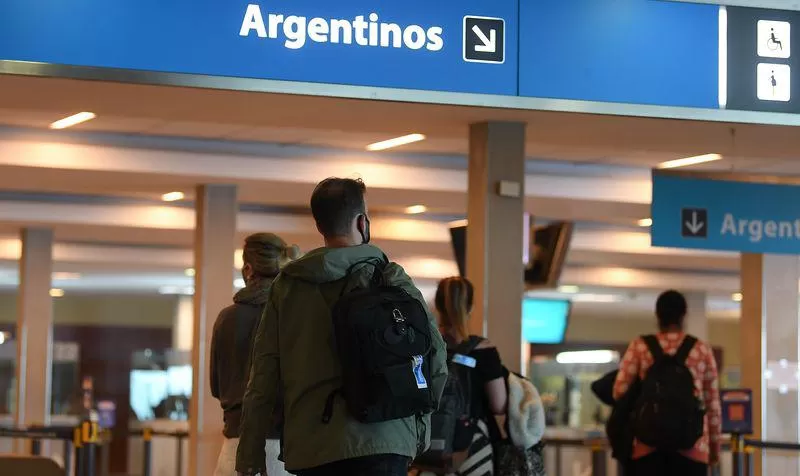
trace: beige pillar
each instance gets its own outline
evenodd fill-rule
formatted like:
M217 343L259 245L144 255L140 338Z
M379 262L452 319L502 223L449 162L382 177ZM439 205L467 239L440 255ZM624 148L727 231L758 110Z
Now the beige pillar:
M208 377L210 345L214 322L220 310L231 304L233 292L233 276L237 206L237 193L235 185L205 185L198 187L196 195L195 269L194 326L192 343L193 386L190 413L189 459L188 474L195 476L212 476L222 441L223 420L219 402L211 396Z
M467 275L475 287L475 304L470 326L471 333L486 335L497 347L506 366L515 371L522 370L521 319L521 304L523 292L523 227L525 168L525 125L521 123L479 123L470 126L469 183L467 253L466 261Z
M685 331L701 340L708 342L709 337L708 333L707 303L706 294L701 292L689 292L685 294L688 306L688 312L685 324Z
M173 323L172 348L177 351L191 351L192 347L194 326L194 298L191 296L182 296L178 297Z
M800 400L798 396L797 373L800 314L798 287L800 280L800 260L793 256L743 254L741 259L742 303L741 334L742 386L753 389L754 397L754 420L755 438L783 442L796 442L800 436L798 425ZM765 453L763 457L756 460L756 475L796 475L800 473L800 461L796 458L773 453Z
M18 294L16 395L15 424L21 426L36 424L49 424L51 411L51 395L53 344L53 308L51 294L53 231L48 229L25 229L21 233L22 251L19 267L19 289Z

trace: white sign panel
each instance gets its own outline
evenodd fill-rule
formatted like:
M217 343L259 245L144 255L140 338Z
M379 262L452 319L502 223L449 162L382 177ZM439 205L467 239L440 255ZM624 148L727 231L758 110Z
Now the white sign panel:
M783 21L776 21L760 20L757 25L758 51L758 56L768 58L781 58L786 59L791 56L791 23Z
M787 102L791 100L791 69L789 65L781 64L758 63L757 68L757 96L760 100L767 101L778 101Z

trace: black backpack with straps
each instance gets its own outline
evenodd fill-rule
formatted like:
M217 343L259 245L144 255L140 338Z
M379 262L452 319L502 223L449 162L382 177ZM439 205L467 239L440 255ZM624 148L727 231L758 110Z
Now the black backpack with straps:
M484 339L477 336L472 336L457 345L448 345L448 376L438 408L431 416L431 427L430 448L424 453L418 456L412 464L415 468L437 474L445 474L458 470L453 466L458 463L454 455L469 449L475 430L475 424L470 417L472 397L472 372L478 362L468 355L478 347Z
M641 391L635 406L635 411L633 416L635 437L639 442L663 452L674 452L691 449L702 436L704 429L704 411L702 403L695 394L694 377L686 365L686 360L697 342L696 338L687 335L675 355L667 355L663 350L657 337L652 335L642 337L655 361L641 384Z
M322 423L328 423L332 417L334 398L341 394L351 415L362 423L374 423L430 413L435 409L435 401L431 387L431 353L433 341L428 315L424 305L403 289L386 283L383 275L388 264L385 260L373 259L354 264L345 278L342 293L332 309L333 328L336 345L342 368L342 387L329 395L323 414ZM364 288L349 289L349 274L362 270L361 266L370 266L375 268L370 284Z

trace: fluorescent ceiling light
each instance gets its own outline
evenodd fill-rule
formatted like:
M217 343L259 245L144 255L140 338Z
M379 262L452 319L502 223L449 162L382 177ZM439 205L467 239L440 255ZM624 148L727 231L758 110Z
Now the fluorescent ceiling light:
M366 149L369 151L380 151L420 141L425 140L425 135L416 133L415 134L411 134L367 145Z
M177 201L181 200L185 198L185 194L182 192L177 191L173 191L173 192L166 193L162 195L162 200L165 201L170 202Z
M184 272L185 276L190 277L194 277L196 273L194 268L186 268Z
M667 169L683 167L721 160L723 156L719 154L705 154L701 155L672 160L659 164L658 169Z
M653 222L652 218L646 218L638 220L638 226L643 227L651 227L653 223Z
M573 285L563 285L558 287L558 291L562 293L569 294L574 294L578 293L581 289L577 286Z
M743 294L741 293L734 293L731 298L734 302L741 302L743 299Z
M72 280L81 279L81 273L59 272L55 272L51 275L53 280Z
M574 302L604 303L614 303L622 301L622 297L618 295L608 294L577 294L570 299Z
M50 290L50 296L54 298L63 297L65 294L65 290L61 289L54 288Z
M593 350L589 351L578 351L562 352L556 355L556 361L561 364L605 364L613 362L618 359L619 355L618 353L610 350Z
M50 124L50 129L63 129L68 128L93 119L97 116L91 112L81 112L62 119L61 119Z
M164 286L163 286L158 289L159 294L166 295L194 295L194 289L195 288L191 287Z
M408 214L421 214L426 212L427 211L427 207L423 205L414 205L406 208L405 211Z
M4 344L7 340L9 336L6 332L0 332L0 345Z

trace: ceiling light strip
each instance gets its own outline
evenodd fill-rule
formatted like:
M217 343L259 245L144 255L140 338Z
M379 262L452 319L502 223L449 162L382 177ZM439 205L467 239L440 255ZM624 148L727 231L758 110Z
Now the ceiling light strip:
M425 140L426 136L418 133L414 133L375 143L367 145L366 148L369 151L380 151Z
M54 122L50 126L49 128L58 130L68 128L74 126L78 124L83 123L96 118L96 114L89 112L81 112L76 114L69 116Z

